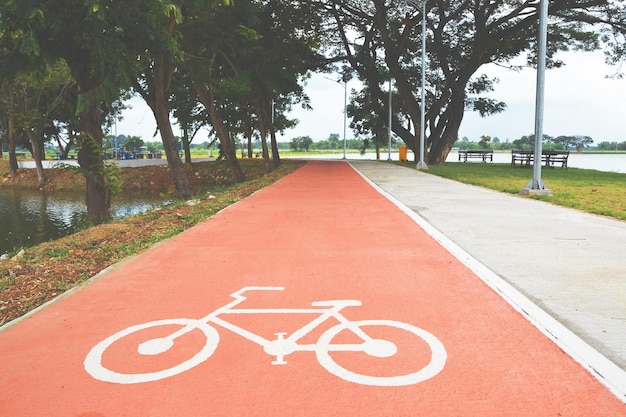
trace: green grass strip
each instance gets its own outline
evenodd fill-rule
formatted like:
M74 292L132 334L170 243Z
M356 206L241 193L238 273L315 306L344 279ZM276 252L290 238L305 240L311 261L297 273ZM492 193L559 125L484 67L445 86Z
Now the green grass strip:
M566 169L560 168L548 168L542 167L541 178L548 188L552 190L553 196L533 196L529 197L580 210L586 212L607 216L626 221L626 174L573 168ZM489 163L450 163L429 166L428 170L424 172L457 181L511 194L518 194L521 189L526 187L533 177L533 167L514 167L509 164ZM415 169L414 162L405 162L401 165Z

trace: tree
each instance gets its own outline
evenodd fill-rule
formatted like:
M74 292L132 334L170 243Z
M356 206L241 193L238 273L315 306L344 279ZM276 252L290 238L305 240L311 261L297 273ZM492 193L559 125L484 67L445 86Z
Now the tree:
M88 214L91 221L96 224L110 218L110 195L107 191L102 151L103 133L102 129L103 119L102 108L108 108L120 95L120 89L127 84L127 80L120 70L127 64L121 65L121 61L131 60L135 58L128 55L117 28L117 20L127 12L124 8L128 2L116 2L101 8L99 0L59 0L52 2L41 0L24 1L0 0L2 15L0 22L3 46L0 61L2 67L32 68L45 63L52 63L61 58L65 61L78 87L79 94L75 110L79 120L79 144L78 161L86 180L86 199Z
M529 65L536 63L535 48L537 36L537 2L508 0L497 2L483 0L472 2L457 0L446 1L434 0L426 3L427 33L426 85L421 86L420 75L422 67L420 50L422 13L404 3L375 0L368 2L355 2L351 0L329 0L325 2L329 18L334 20L336 28L335 52L345 58L369 89L372 106L378 118L384 119L388 113L386 96L382 87L391 77L395 82L402 104L399 110L410 119L414 132L421 132L419 90L424 88L426 95L425 124L424 129L427 133L428 164L443 163L457 136L466 109L477 111L483 116L503 111L506 104L480 96L493 89L496 81L478 73L482 66L489 63L507 66L516 58L526 55ZM596 49L602 39L597 28L613 28L620 33L624 32L624 20L614 19L618 7L623 15L623 6L611 6L604 0L550 2L551 19L548 64L552 67L559 67L562 63L554 59L556 51L577 48L587 50ZM417 136L394 116L392 129L416 154ZM617 47L624 44L616 41Z
M339 145L340 135L336 133L331 133L328 138L327 141L328 141L330 145L330 149L337 149Z
M121 146L125 149L129 151L137 150L142 147L145 143L140 137L136 136L128 136L125 140Z
M483 136L482 135L478 144L480 148L485 149L490 148L492 139L490 136L484 135Z
M193 84L187 74L178 74L175 80L175 84L172 90L171 105L174 110L173 114L177 121L182 133L181 142L184 152L184 159L185 163L191 164L191 144L194 138L201 128L207 126L209 122L206 114L199 103L193 91Z
M533 150L535 143L535 134L524 136L519 139L515 140L512 142L515 149L526 150ZM543 135L543 143L548 143L553 141L555 139L551 136L547 135Z
M123 28L125 42L139 59L135 65L126 67L132 85L152 110L160 133L173 182L180 198L188 199L194 195L179 155L178 145L174 135L170 119L170 99L173 81L176 76L177 67L181 65L183 60L181 45L181 26L184 22L183 9L187 2L183 1L171 2L143 0L131 2L133 6L132 12L119 23ZM215 2L204 2L205 7L212 9Z
M16 107L12 110L17 111L15 129L24 133L28 138L32 155L35 161L38 180L37 187L41 189L45 186L46 175L41 161L45 158L44 149L45 137L46 133L55 130L54 117L58 108L62 107L76 85L64 61L60 60L51 66L45 66L42 70L19 74L15 80L14 87Z
M301 151L308 152L308 151L314 141L308 136L301 136L299 137L293 138L290 143L290 148L295 151Z
M203 1L193 2L193 7L187 7L185 16L188 22L183 28L183 48L186 58L184 69L192 82L191 86L208 117L214 132L220 143L220 153L228 162L232 177L237 182L243 181L245 176L237 160L235 143L224 115L232 105L227 98L240 95L245 88L246 79L239 77L231 57L232 52L242 36L246 36L249 32L233 11L234 7L220 7L214 10L207 10L203 5ZM249 17L244 12L243 17Z
M618 142L614 141L613 142L603 141L604 142L600 142L597 146L597 150L602 151L616 151L622 149L626 149L626 142L622 142L620 145Z
M581 151L584 148L592 144L594 140L588 136L576 135L578 136L559 136L553 140L557 143L562 146L563 149L568 149L573 146L577 151Z
M319 46L317 32L314 28L321 23L319 15L290 1L281 0L265 1L236 0L231 7L220 7L211 15L202 20L203 26L188 26L187 38L193 42L184 49L189 57L186 67L193 77L199 98L210 117L210 122L220 141L222 150L231 167L234 178L239 175L233 139L236 134L244 134L247 140L249 154L253 137L259 136L266 172L280 164L276 133L294 124L283 115L297 99L307 101L298 80L311 69L316 69L324 65L323 57L313 51ZM224 120L231 121L225 125Z
M6 79L2 81L2 86L3 96L0 102L1 104L0 110L3 116L0 120L0 125L2 132L2 136L3 140L6 144L9 155L9 162L11 174L16 175L18 168L16 153L16 148L18 136L15 131L15 116L16 112L15 95L15 87L12 79Z

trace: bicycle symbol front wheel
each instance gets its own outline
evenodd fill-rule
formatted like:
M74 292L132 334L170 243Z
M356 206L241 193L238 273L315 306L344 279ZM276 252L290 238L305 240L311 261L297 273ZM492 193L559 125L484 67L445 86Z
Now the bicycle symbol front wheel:
M427 331L412 325L392 320L363 320L338 324L324 332L320 337L317 344L316 355L319 362L327 371L347 381L364 385L379 386L401 386L415 384L431 378L439 373L445 365L447 357L447 352L439 339ZM336 360L331 356L330 352L352 349L341 349L342 344L332 343L333 339L345 330L356 334L364 333L363 327L379 326L405 330L427 344L431 353L431 358L427 365L413 372L402 375L384 376L366 375L353 372L338 364ZM391 341L379 339L370 339L361 344L360 351L364 352L373 357L389 357L396 354L396 345Z
M89 352L84 361L85 370L94 378L102 381L123 384L130 384L154 381L166 378L188 370L208 359L214 352L219 342L219 334L213 327L201 321L189 319L165 319L146 323L129 327L112 335L99 343ZM203 332L206 337L206 343L198 353L181 363L172 367L158 371L145 373L124 373L114 371L103 366L102 362L104 352L115 342L136 332L155 327L177 325L192 330L197 329ZM137 352L144 355L150 355L155 354L142 352L141 344ZM161 351L169 350L169 347L163 347Z

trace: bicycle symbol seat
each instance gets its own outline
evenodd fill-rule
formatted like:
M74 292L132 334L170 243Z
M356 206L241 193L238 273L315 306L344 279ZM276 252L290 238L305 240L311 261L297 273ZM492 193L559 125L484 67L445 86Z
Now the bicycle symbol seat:
M439 339L427 331L415 326L394 320L366 320L352 321L343 316L340 311L348 306L360 306L362 302L355 300L329 300L312 302L310 308L234 308L247 299L245 293L253 291L283 291L284 287L251 286L243 288L230 295L235 299L200 319L170 319L154 321L129 327L110 336L93 347L84 360L85 370L95 379L112 383L127 384L150 382L173 376L190 369L207 360L214 352L220 340L219 334L212 324L231 331L263 347L265 353L274 357L273 365L286 365L285 357L295 352L315 352L318 362L331 374L353 383L376 386L401 386L419 383L437 375L445 366L447 355L445 348ZM137 354L155 356L168 351L180 337L195 330L201 331L206 338L205 344L195 355L181 363L159 371L143 373L123 373L109 369L103 365L103 356L106 350L119 340L134 333L159 326L176 326L180 328L166 336L145 341L137 346ZM348 370L333 359L332 352L362 352L374 358L388 358L397 354L397 345L392 341L370 337L365 329L374 326L383 328L403 330L429 347L430 359L426 365L407 374L387 376L366 375ZM270 340L227 321L225 316L241 314L313 314L315 318L291 334L283 332L275 333L276 339ZM301 339L325 321L332 318L339 322L323 332L315 344L299 343ZM347 343L338 341L338 334L350 332L358 342Z

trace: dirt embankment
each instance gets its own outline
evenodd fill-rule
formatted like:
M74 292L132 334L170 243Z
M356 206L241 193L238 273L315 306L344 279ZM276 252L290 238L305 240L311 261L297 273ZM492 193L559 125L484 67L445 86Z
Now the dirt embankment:
M147 191L166 193L176 191L167 165L118 169L117 175L122 184L122 191L126 192ZM185 166L186 171L192 187L196 193L206 191L213 187L229 185L232 183L228 166L222 162L203 162ZM47 179L44 188L49 191L81 191L85 189L85 178L76 168L61 168L45 170ZM27 189L35 189L37 185L37 175L35 169L19 169L15 175L10 174L8 161L0 161L0 188ZM263 173L261 164L249 163L245 167L248 178L256 178Z

